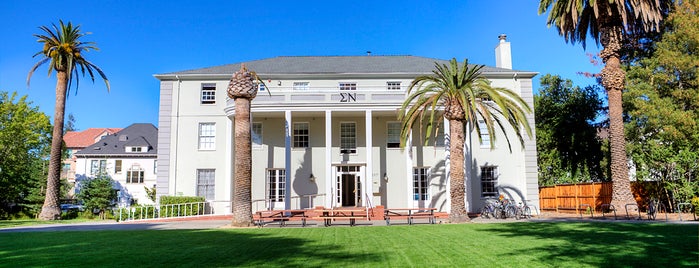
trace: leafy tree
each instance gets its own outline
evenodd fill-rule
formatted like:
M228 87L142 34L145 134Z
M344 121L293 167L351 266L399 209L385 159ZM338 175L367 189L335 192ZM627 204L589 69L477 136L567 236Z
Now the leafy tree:
M68 118L65 124L64 131L64 133L70 131L74 131L78 130L75 127L75 118L73 114L69 112L68 117Z
M664 195L670 200L674 199L678 202L688 202L692 196L699 196L699 186L697 180L699 173L699 156L696 151L699 146L699 69L699 4L697 0L690 1L678 1L666 22L665 31L660 40L654 44L650 57L640 59L630 66L628 72L628 90L625 94L624 103L630 120L626 125L629 141L629 150L637 170L636 177L641 180L663 181L666 187L664 192L652 194Z
M150 188L145 186L144 185L144 189L148 198L153 202L156 202L156 195L157 197L156 187L154 186Z
M624 127L622 103L622 91L625 86L625 73L622 67L621 56L623 41L636 34L656 31L660 28L662 19L667 14L672 0L539 0L539 15L548 11L547 26L556 26L560 35L564 37L565 42L580 43L585 47L587 35L591 36L597 43L603 46L600 56L605 65L601 72L601 83L607 91L609 110L609 122L611 161L611 172L613 185L612 198L612 205L623 208L624 204L635 202L631 191L627 164L626 143L624 135Z
M583 89L573 85L570 79L563 80L560 76L548 74L540 78L541 86L538 93L534 98L534 105L535 109L539 174L539 185L551 185L557 183L569 183L593 180L598 181L604 178L600 163L602 159L601 143L597 136L597 125L595 120L602 109L602 102L597 95L598 87L590 86Z
M450 145L450 190L451 210L449 216L449 222L460 222L469 221L465 207L464 142L464 130L466 126L474 127L481 141L479 125L477 119L485 120L488 134L492 137L490 144L492 149L496 141L495 131L496 127L505 132L506 127L512 128L521 144L524 144L522 129L531 137L531 129L526 117L526 113L531 113L531 109L517 93L504 88L491 87L489 81L481 75L482 65L469 66L467 59L460 66L454 57L448 65L435 63L435 69L432 75L425 75L417 77L412 81L408 89L408 96L402 105L399 117L402 123L401 130L401 145L405 146L412 130L416 127L421 127L423 119L427 120L426 140L436 133L442 116L449 121ZM509 146L511 151L509 136L505 135Z
M18 97L16 93L0 92L0 218L8 217L12 208L20 204L26 204L32 189L36 187L35 183L39 178L44 163L43 159L48 153L51 125L47 115L39 111L38 107L27 101L27 96Z
M101 219L105 219L105 211L114 204L117 197L117 193L113 188L114 183L112 179L105 175L99 175L98 177L81 181L79 192L76 197L82 201L84 206L90 211L98 211Z
M56 101L54 115L54 122L45 199L39 218L46 220L55 220L60 218L61 211L58 202L59 196L62 147L66 96L74 78L76 83L76 94L79 83L79 76L87 73L94 83L95 70L104 81L108 91L110 87L106 76L100 68L85 58L83 54L90 50L99 50L93 42L84 42L80 39L89 33L82 33L79 25L74 27L69 21L66 25L61 19L58 26L52 23L52 28L44 26L39 27L44 33L34 35L43 46L41 51L37 52L34 57L38 56L41 58L31 69L28 74L27 81L28 87L32 75L39 67L47 63L49 64L48 73L56 72L57 81L56 86Z

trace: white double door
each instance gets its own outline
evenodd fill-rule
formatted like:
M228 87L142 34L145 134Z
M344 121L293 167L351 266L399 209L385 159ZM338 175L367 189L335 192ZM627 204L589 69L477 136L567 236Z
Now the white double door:
M363 188L365 181L365 167L362 165L337 165L333 167L333 197L333 207L360 207L365 206L363 195L364 193Z

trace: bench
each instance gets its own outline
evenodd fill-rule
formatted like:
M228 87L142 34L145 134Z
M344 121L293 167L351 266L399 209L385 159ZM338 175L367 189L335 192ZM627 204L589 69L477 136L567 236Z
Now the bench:
M256 226L262 227L269 222L279 222L281 227L286 226L286 222L292 219L300 219L304 228L306 225L306 219L308 218L305 210L270 210L266 211L260 211L256 212L256 217L254 217L254 222ZM268 219L270 221L264 221Z
M436 222L434 213L436 210L436 208L397 208L393 209L384 209L384 219L386 220L386 224L390 225L392 216L394 218L407 219L407 223L411 226L414 222L414 219L419 218L427 218L429 223L433 224Z
M332 222L336 220L349 220L350 226L356 226L356 219L366 219L368 218L366 210L350 209L340 209L336 210L320 210L321 215L313 218L319 219L324 221L324 226L328 227L332 226Z

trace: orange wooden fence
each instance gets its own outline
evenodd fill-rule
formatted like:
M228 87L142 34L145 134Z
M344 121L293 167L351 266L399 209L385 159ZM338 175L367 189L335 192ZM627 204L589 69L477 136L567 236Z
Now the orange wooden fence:
M580 209L587 210L585 206L581 207L582 203L592 207L597 211L601 211L601 204L610 204L612 196L612 182L598 182L596 183L587 183L569 184L541 187L539 189L540 209L543 211L549 211L578 213ZM640 205L644 199L644 194L640 187L634 187L636 183L632 181L632 188L636 200Z

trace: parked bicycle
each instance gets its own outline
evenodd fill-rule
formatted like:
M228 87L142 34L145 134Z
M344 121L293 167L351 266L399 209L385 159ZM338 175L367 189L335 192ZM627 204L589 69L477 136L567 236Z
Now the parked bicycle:
M501 203L499 200L491 199L487 199L486 202L485 206L480 210L480 216L483 218L495 218L495 219L499 218L500 214L500 209Z
M528 206L527 206L521 202L519 202L517 207L516 218L517 219L530 219L532 215L531 210L532 209Z

